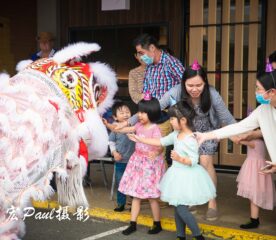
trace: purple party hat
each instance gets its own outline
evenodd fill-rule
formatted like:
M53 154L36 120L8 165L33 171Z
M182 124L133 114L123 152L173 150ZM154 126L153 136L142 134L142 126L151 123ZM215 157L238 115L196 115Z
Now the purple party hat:
M267 57L266 64L266 70L264 70L268 73L273 72L273 68L271 63L270 63L268 58Z

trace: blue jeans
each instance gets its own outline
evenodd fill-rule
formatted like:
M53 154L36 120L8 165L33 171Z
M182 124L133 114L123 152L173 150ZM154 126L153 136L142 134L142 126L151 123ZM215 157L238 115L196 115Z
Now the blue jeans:
M115 178L117 187L118 187L121 179L126 168L127 164L128 163L123 163L115 162ZM120 206L125 205L126 203L126 195L125 195L117 190L117 205Z

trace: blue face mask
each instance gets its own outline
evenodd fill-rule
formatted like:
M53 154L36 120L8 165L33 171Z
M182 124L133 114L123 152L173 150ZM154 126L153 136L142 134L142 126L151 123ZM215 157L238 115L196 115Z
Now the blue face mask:
M272 99L264 99L263 95L266 93L260 94L256 93L256 99L258 103L263 104L270 104L271 100Z
M146 64L148 65L153 63L153 58L149 57L149 56L145 54L141 56L141 60Z

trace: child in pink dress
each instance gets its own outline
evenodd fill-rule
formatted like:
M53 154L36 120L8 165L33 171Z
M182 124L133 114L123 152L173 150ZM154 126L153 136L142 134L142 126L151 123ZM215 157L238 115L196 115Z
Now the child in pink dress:
M259 208L261 208L269 210L273 210L275 203L275 189L271 174L267 175L261 174L260 171L266 164L265 155L265 145L263 139L257 139L252 141L256 147L252 148L247 146L247 157L241 168L241 169L237 178L238 188L237 195L246 198L250 199L250 204L251 214L250 221L247 223L239 226L244 229L248 229L257 228L259 225Z
M162 148L141 143L136 143L134 152L129 161L119 186L119 191L126 195L133 196L131 211L131 219L130 226L122 232L124 235L128 235L136 231L136 221L140 211L141 199L148 199L151 207L154 221L153 226L148 232L150 234L158 234L162 229L160 222L160 211L159 202L160 192L157 187L165 171L165 165L162 154ZM161 138L161 133L159 128L155 123L159 118L161 113L158 99L148 97L138 103L138 114L139 122L134 126L125 128L118 131L123 132L136 132L137 135L146 138Z

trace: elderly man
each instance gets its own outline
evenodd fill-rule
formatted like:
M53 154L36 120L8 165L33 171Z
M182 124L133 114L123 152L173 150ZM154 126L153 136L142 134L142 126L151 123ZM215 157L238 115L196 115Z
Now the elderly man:
M46 58L51 57L54 55L55 51L53 48L54 44L54 37L52 33L48 32L40 32L37 38L37 40L39 44L40 51L32 55L31 58L33 61L37 60L41 58Z

